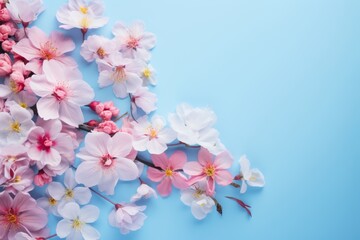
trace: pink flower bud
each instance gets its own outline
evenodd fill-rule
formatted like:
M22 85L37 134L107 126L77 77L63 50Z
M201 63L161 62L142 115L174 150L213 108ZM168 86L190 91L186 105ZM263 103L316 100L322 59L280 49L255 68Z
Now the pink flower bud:
M2 24L1 26L0 24L0 41L4 41L4 40L8 39L8 37L11 32L11 27L7 26L6 24Z
M4 41L1 44L2 49L6 52L10 52L12 49L12 47L17 43L12 39L8 39Z
M98 115L103 111L104 111L104 104L103 103L99 103L97 106L96 104L95 111Z
M0 11L0 21L1 21L5 22L10 20L11 19L9 11L5 8L2 8Z
M44 186L44 185L49 183L52 182L52 177L48 175L42 170L40 170L36 176L34 178L34 184L37 186Z
M10 28L10 30L9 35L12 36L14 36L18 29L16 24L14 22L10 21L9 21L4 24Z
M112 112L108 110L105 110L103 111L98 115L104 120L110 120L112 117Z
M96 106L101 102L97 101L92 101L88 106L89 108L95 112L96 112Z
M95 130L96 131L100 132L104 132L108 134L113 134L119 131L119 130L116 124L112 121L103 121L105 122L101 122Z
M99 122L95 120L91 120L86 123L88 126L95 127L99 125Z
M4 53L6 54L0 54L0 77L2 77L6 76L10 74L12 70L11 60L8 54Z

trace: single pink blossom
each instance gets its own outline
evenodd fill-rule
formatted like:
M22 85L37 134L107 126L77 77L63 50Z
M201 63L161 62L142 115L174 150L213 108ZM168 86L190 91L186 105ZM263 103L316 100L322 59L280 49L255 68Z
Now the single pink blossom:
M171 193L173 184L176 188L183 189L187 188L188 186L186 177L181 173L176 170L181 170L187 160L187 157L185 153L181 151L176 151L169 159L165 153L158 155L151 155L151 158L155 166L161 168L161 170L154 168L148 168L148 171L147 171L149 179L155 182L161 182L157 187L158 192L162 196L167 196Z
M61 161L61 155L65 154L69 151L73 151L71 139L67 134L61 133L62 125L59 120L50 120L48 121L41 122L42 127L38 126L34 127L29 133L28 140L30 144L30 148L28 152L29 157L33 160L37 162L38 168L41 169L46 165L54 166L55 167L59 165Z
M227 169L231 167L232 163L232 158L229 153L225 151L221 153L216 156L215 160L213 160L214 156L205 148L200 148L198 156L198 162L189 162L184 165L184 172L192 177L187 181L190 186L200 181L205 180L207 181L207 191L208 195L212 196L215 192L215 182L219 184L224 186L228 185L232 182L233 178L231 174Z
M50 61L48 62L44 62L44 75L34 75L30 82L30 87L35 94L41 97L37 103L37 107L39 116L46 120L53 119L59 119L68 124L75 127L84 122L83 114L80 107L86 105L93 99L94 95L93 89L84 81L81 78L81 74L77 72L66 69L56 61Z
M126 204L124 203L122 204L117 204L115 208L116 209L113 209L109 215L108 219L111 226L118 228L122 234L127 234L131 231L136 231L140 229L143 225L145 220L147 217L143 212L146 208L146 206L138 206L133 203Z
M132 137L128 134L119 132L112 137L106 133L98 132L93 132L86 135L85 140L85 148L84 146L76 156L83 160L78 167L75 175L76 181L83 184L88 187L98 185L100 191L104 191L108 194L113 194L115 186L119 180L123 180L127 181L136 179L138 176L138 169L134 161L128 158L128 156L132 150Z
M118 51L114 41L101 36L96 35L92 35L87 38L84 42L81 47L80 53L83 58L88 62L91 62L97 59L107 59L109 56L111 54Z
M51 60L56 61L71 68L75 68L77 65L74 59L68 56L63 55L75 49L75 45L73 40L64 36L58 32L52 32L48 38L43 31L36 27L33 27L26 30L28 38L24 38L19 41L13 48L13 52L23 57L29 61L27 68L37 74L42 73L42 69L43 63Z
M9 0L6 6L10 13L11 14L11 18L17 23L22 23L25 27L31 22L37 19L38 16L44 9L42 0Z
M0 149L0 176L3 176L5 180L11 178L11 170L12 172L16 169L22 166L28 166L29 164L29 159L27 155L28 148L21 144L15 143L17 144L10 144L8 145L4 148ZM0 179L0 183L1 185L1 181Z
M41 208L37 206L36 201L28 194L19 192L13 199L9 193L4 191L0 193L0 239L14 239L15 234L21 232L33 234L41 230L46 226L47 222L47 212Z
M34 189L33 182L34 175L35 175L32 169L27 166L22 166L20 167L19 167L14 170L10 169L10 177L6 182L4 185L5 189L5 191L15 194L19 193L17 192L21 192L23 193L28 192Z
M154 47L156 42L156 38L153 33L145 32L144 27L144 23L137 21L132 24L129 28L125 27L121 22L116 23L113 29L113 33L115 36L115 40L120 48L120 50L124 55L125 57L143 59L141 60L148 61L150 58L150 50Z
M4 54L0 54L0 77L2 77L6 76L10 74L12 70L12 65L11 60L8 54L6 53Z

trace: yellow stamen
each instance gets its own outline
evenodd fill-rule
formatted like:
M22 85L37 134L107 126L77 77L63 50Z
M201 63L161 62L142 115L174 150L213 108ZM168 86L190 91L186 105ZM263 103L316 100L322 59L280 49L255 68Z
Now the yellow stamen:
M9 213L7 216L7 220L9 223L13 223L12 224L17 222L17 216L15 214Z
M13 181L13 182L17 183L21 181L22 180L21 176L17 175L19 176L16 176Z
M77 229L81 229L81 228L83 224L78 218L73 221L72 228Z
M15 81L14 80L10 80L9 85L10 88L12 92L13 92L17 93L18 91L18 87Z
M209 177L213 177L215 174L215 169L213 165L211 165L205 168L204 169L204 173Z
M71 199L74 197L74 194L72 190L70 189L66 189L65 196L66 198Z
M15 121L11 123L10 128L12 131L19 133L21 130L21 124L17 121Z
M196 188L196 190L193 195L194 195L195 198L200 198L201 196L201 195L205 192L200 189Z
M24 102L20 102L19 105L24 108L27 108L28 107L26 103Z
M97 55L101 58L99 59L103 59L105 57L106 53L104 49L100 47L97 51Z
M149 129L148 137L149 135L150 139L156 138L158 134L157 130L151 127Z
M168 168L168 169L165 170L165 174L167 177L171 177L173 175L173 171L172 170Z
M49 196L48 201L51 206L55 206L57 204L57 200L53 199L55 198L50 197Z
M125 80L126 74L124 68L124 66L118 66L114 68L116 69L115 70L112 75L112 79L117 82L123 82Z
M81 6L79 10L80 10L81 13L86 14L88 13L88 7L82 6Z
M81 20L80 25L82 29L88 29L90 24L89 18L86 16L84 16Z
M143 72L143 76L146 78L150 78L151 76L151 72L149 68L146 68Z

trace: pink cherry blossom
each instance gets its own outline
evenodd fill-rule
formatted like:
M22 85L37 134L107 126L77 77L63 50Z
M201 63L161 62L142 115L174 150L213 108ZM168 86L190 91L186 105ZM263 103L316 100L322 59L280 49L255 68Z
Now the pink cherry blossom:
M25 81L23 77L16 78L16 76L14 79L10 77L5 79L4 84L0 84L0 97L5 98L11 98L13 94L14 95L16 95L18 93L19 93L24 90L25 86Z
M150 50L154 47L156 42L156 38L153 33L145 32L144 28L144 24L142 22L136 21L129 28L125 27L122 23L119 22L115 24L113 29L113 33L122 53L123 53L125 57L136 58L146 61L150 60Z
M75 49L75 44L71 39L64 36L58 32L52 32L48 38L43 31L36 27L33 27L26 30L28 38L23 38L12 48L15 53L18 54L28 60L27 68L37 74L42 73L42 69L43 63L51 60L56 61L71 68L75 68L77 65L74 59L68 56L63 55Z
M109 56L111 54L118 51L118 49L115 44L115 41L109 39L101 36L96 35L92 35L87 38L82 45L80 53L83 58L88 62L91 62L97 59L107 59Z
M135 202L141 199L147 199L153 197L157 198L157 195L155 190L148 185L144 183L142 183L137 189L137 193L131 197L131 202Z
M71 139L67 134L61 133L62 125L59 120L50 120L41 123L42 127L38 126L34 127L29 134L28 140L30 145L30 148L28 152L29 157L33 160L37 162L38 168L41 169L46 165L54 166L55 167L59 165L61 161L61 156L67 152L73 150Z
M157 98L155 94L149 91L150 90L146 87L140 87L132 94L131 101L132 106L133 114L136 114L137 110L138 107L142 110L147 114L148 114L156 110L157 108L156 106Z
M38 16L44 9L42 0L9 0L6 6L10 13L13 20L18 23L22 23L25 27L26 26L31 22L37 19Z
M192 177L188 180L188 184L191 185L200 181L205 180L207 181L207 192L211 197L215 192L215 182L219 184L224 186L228 185L232 182L233 178L230 172L225 169L231 168L232 162L232 158L229 153L225 151L216 156L215 160L213 160L214 156L205 148L200 148L198 156L198 162L189 162L184 165L184 172Z
M119 180L123 180L127 181L136 179L138 176L138 169L134 161L128 158L128 156L132 150L132 138L129 134L118 132L112 137L106 133L98 132L93 132L86 135L85 140L85 148L84 146L76 156L83 160L78 167L75 175L76 181L83 184L88 187L98 185L100 191L104 191L108 194L113 194L115 186Z
M57 62L54 61L44 62L44 75L34 75L30 82L30 87L35 94L41 97L37 103L38 115L46 120L53 119L59 119L68 124L75 127L84 122L83 114L80 107L88 104L93 99L94 95L93 89L84 81L81 78L81 74L74 71L70 71Z
M143 116L135 122L136 121L132 122L133 126L133 134L134 140L133 145L135 150L139 151L143 151L147 150L151 154L160 154L166 151L167 147L167 144L175 140L176 138L176 133L171 129L165 127L166 123L162 117L158 116L154 116L151 120L152 121L148 123L147 116Z
M187 160L187 157L185 153L181 151L176 151L169 159L165 153L158 155L151 155L151 158L155 166L160 168L163 170L159 170L155 168L148 168L148 171L147 171L149 179L155 182L161 182L157 187L158 192L162 196L167 196L171 193L172 189L172 185L180 189L184 189L188 186L186 177L181 173L176 170L181 170Z
M6 180L11 178L11 174L15 171L14 170L22 166L28 166L29 164L29 159L27 155L28 148L21 144L16 143L18 144L12 144L8 145L4 148L0 149L0 179L1 179L1 176ZM1 180L0 180L0 184L1 184Z
M147 217L143 212L146 208L146 206L138 206L132 203L128 204L117 204L116 209L113 209L109 216L109 222L111 226L119 228L120 232L123 234L127 234L131 231L135 231L140 229L143 225L144 222Z
M127 97L129 93L134 93L142 85L142 81L140 77L143 62L127 58L123 58L121 54L115 54L111 55L107 61L103 60L98 60L99 71L100 73L98 81L100 87L102 88L113 84L113 91L116 97L124 98Z
M35 175L32 169L27 166L22 166L15 169L16 170L10 169L10 178L2 185L4 186L6 191L16 194L19 192L24 192L22 193L28 192L34 189L33 182L34 175Z
M21 232L28 233L32 234L42 229L46 226L47 222L47 212L41 208L37 206L36 201L28 194L20 192L13 198L11 196L8 192L2 192L0 195L0 239L14 239L15 234Z

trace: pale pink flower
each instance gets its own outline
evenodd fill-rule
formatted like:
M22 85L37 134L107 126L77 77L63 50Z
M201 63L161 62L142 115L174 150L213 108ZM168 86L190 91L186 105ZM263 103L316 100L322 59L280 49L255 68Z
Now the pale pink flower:
M67 152L73 150L71 139L67 134L61 133L62 125L59 120L50 120L41 123L42 127L38 126L34 127L29 134L28 140L30 145L28 155L32 160L37 161L38 168L41 169L46 165L54 166L55 167L59 165L61 161L61 156Z
M138 151L143 151L147 150L151 154L160 154L166 151L168 142L169 144L176 139L176 133L171 129L165 127L166 123L162 117L158 116L154 116L151 120L152 121L148 123L147 116L143 116L135 122L136 121L132 122L133 126L133 136L134 140L133 145L134 149Z
M158 192L162 196L167 196L171 193L172 189L172 185L180 189L184 189L188 186L186 177L181 173L178 170L182 169L187 160L187 157L185 153L181 151L176 151L169 159L165 153L158 155L151 155L151 158L155 166L160 168L163 170L157 170L159 169L149 167L147 172L149 179L155 182L161 182L157 187Z
M254 187L264 187L265 183L265 181L264 176L260 170L256 168L252 169L250 167L250 163L247 157L245 155L240 158L239 164L240 163L241 172L240 177L241 175L241 182L242 180L241 186L240 193L245 193L247 190L247 185Z
M91 62L97 59L106 59L110 56L109 55L119 51L114 41L104 37L96 35L92 35L87 38L84 42L81 47L80 53L83 58L88 62Z
M114 35L121 52L123 53L125 57L135 58L145 60L143 61L147 61L151 58L150 51L154 47L156 42L156 38L153 33L145 32L144 28L144 24L142 22L136 21L129 28L125 27L122 23L119 22L114 25L113 30Z
M116 97L124 98L128 96L129 93L134 93L142 85L142 81L140 77L143 62L127 58L123 58L121 54L119 53L110 55L108 61L100 60L97 61L99 68L100 74L98 80L99 86L102 88L113 84L113 91Z
M72 39L66 37L59 32L52 32L49 37L41 30L37 27L33 27L26 30L28 38L23 38L11 49L16 53L28 60L27 68L37 74L41 74L43 63L52 60L58 62L70 68L75 68L77 65L74 59L63 54L70 52L75 49L75 45Z
M4 54L0 54L0 77L2 77L6 76L10 74L12 70L12 63L10 58L8 54L6 53L2 53Z
M11 15L12 20L16 22L17 23L21 23L25 26L26 26L31 22L37 19L38 16L44 9L42 0L9 0L6 6L9 11Z
M200 181L205 180L207 181L207 191L208 195L212 196L215 192L215 182L219 184L224 186L228 185L232 182L233 178L231 174L227 169L231 167L232 163L232 158L229 153L225 151L216 156L215 160L213 160L214 156L205 148L200 148L198 155L198 162L187 162L184 166L184 172L192 177L188 180L188 184L191 185Z
M22 143L26 141L28 134L30 130L34 125L31 114L25 109L17 105L14 105L9 108L10 113L4 112L0 112L0 120L1 124L0 129L0 146L4 146L8 144L17 143Z
M88 14L96 16L101 16L103 13L105 9L104 8L104 4L102 0L69 0L67 5L66 5L62 7L66 8L71 11L76 11L80 12L85 15Z
M39 116L46 120L53 119L59 119L68 124L75 127L84 122L83 114L80 107L86 105L93 99L94 95L93 89L84 81L81 79L81 75L78 72L70 71L62 67L62 65L54 61L50 61L48 62L44 62L43 71L44 69L44 75L34 75L30 82L30 87L35 94L41 97L37 103L37 107Z
M116 123L110 120L108 121L104 121L98 124L94 130L94 131L99 132L103 132L109 134L109 135L114 134L119 131L118 127L117 127Z
M104 191L108 194L113 194L115 186L119 180L123 180L127 181L136 179L138 176L138 169L133 160L129 159L128 156L132 150L132 138L129 134L118 132L112 137L106 133L98 132L93 132L86 135L85 140L85 148L84 146L76 156L83 160L78 167L75 175L76 181L83 184L88 187L98 185L100 191Z
M30 108L33 107L35 105L38 99L37 98L34 94L27 91L22 91L18 93L10 95L6 104L6 105L10 107L11 105L16 104L25 109L31 113L32 116L33 114L33 110Z
M19 167L14 170L10 169L10 177L6 182L4 185L6 191L16 194L19 192L24 192L22 193L28 192L34 189L33 182L34 175L35 175L32 169L27 166L22 166L20 167Z
M19 93L24 90L25 86L25 81L23 77L13 79L13 78L10 77L5 79L4 84L0 84L0 97L5 98L11 98L12 96L13 95L17 95L15 94Z
M150 90L146 87L139 87L131 96L131 101L133 113L136 114L137 110L137 108L139 108L145 112L147 114L148 114L156 110L157 108L156 106L157 98L155 94L149 91Z
M95 240L100 239L100 233L88 223L94 223L98 219L100 212L96 206L92 205L87 205L80 209L79 205L73 202L71 202L66 204L63 208L59 208L58 211L63 219L59 221L56 228L56 232L59 238L64 238L74 240L80 240L84 239L89 240Z
M109 222L111 226L119 228L120 232L123 234L127 234L131 231L135 231L140 229L143 225L144 222L147 217L143 212L146 208L146 206L138 206L134 204L130 203L132 204L117 204L116 208L112 210L112 211L109 216Z
M37 205L36 201L28 194L20 192L13 198L11 196L8 192L0 192L0 239L13 239L16 233L23 232L32 234L43 229L47 223L47 215L46 211L39 207Z
M141 78L143 79L143 86L146 86L150 84L154 86L157 84L156 77L156 72L152 65L150 64L149 64L142 70L142 74Z
M131 197L131 202L135 202L141 199L147 199L153 197L157 197L156 191L148 185L144 183L142 183L137 189L137 193Z

